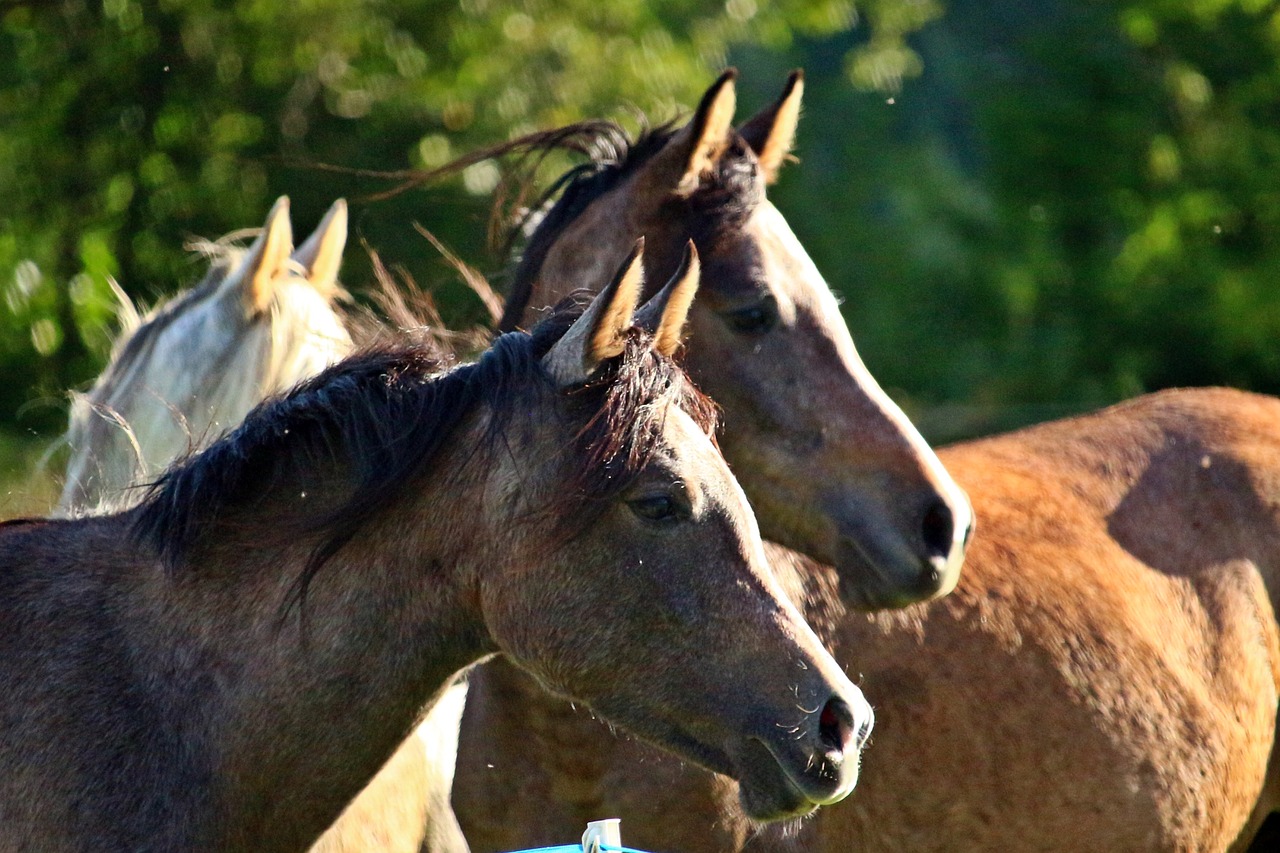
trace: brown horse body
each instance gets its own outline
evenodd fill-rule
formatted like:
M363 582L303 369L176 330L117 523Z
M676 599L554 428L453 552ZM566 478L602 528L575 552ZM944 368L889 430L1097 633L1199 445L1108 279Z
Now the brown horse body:
M813 826L812 850L1225 850L1243 830L1246 843L1275 802L1265 802L1249 821L1264 786L1280 694L1280 651L1275 613L1280 603L1280 400L1224 390L1187 390L1152 395L1091 415L946 449L941 456L972 497L980 522L962 582L948 599L895 614L847 617L839 633L843 660L856 660L863 687L875 697L880 726L857 803L826 811Z
M796 827L757 829L736 814L733 784L603 731L584 738L586 718L540 700L528 681L500 696L472 684L462 754L471 767L492 766L486 806L509 809L497 844L481 833L472 838L476 852L520 846L561 834L584 814L620 816L630 844L654 850L706 851L1219 850L1246 843L1276 804L1276 771L1268 771L1280 692L1280 429L1280 400L1235 391L1209 389L1162 392L1091 415L944 449L940 456L972 498L980 522L957 590L946 598L897 612L840 614L832 569L775 550L770 561L796 592L812 623L876 703L877 726L857 794ZM459 815L468 826L476 804L459 803ZM516 793L502 787L505 778L524 779ZM466 783L460 766L459 792L486 790ZM554 804L535 794L541 788L554 792Z
M846 794L856 778L856 753L870 727L869 710L781 592L768 569L746 501L706 434L706 406L665 356L683 324L691 275L678 276L632 329L640 263L634 260L577 321L556 320L529 336L506 336L478 363L436 375L437 364L416 348L373 351L349 360L250 415L237 431L165 475L139 507L117 515L9 524L0 529L0 768L0 850L300 850L312 843L401 743L433 696L459 668L499 650L537 674L541 682L690 757L742 777L745 807L762 818L802 812Z

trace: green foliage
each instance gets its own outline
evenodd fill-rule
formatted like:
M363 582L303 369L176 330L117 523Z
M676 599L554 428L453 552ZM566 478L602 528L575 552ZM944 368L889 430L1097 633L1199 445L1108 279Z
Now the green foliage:
M411 227L416 220L491 274L504 264L484 250L485 222L498 167L481 163L448 182L380 202L361 201L388 182L317 165L376 170L430 167L522 132L594 116L664 120L689 107L723 64L738 64L744 113L772 97L789 67L804 66L808 82L797 166L786 170L774 196L830 281L846 298L846 313L870 367L941 438L1056 416L1168 385L1220 383L1280 392L1280 289L1270 285L1280 266L1280 13L1263 0L863 0L732 0L710 3L691 0L401 0L61 0L54 4L18 1L0 8L0 357L0 417L51 432L60 424L63 389L85 383L103 363L115 301L109 279L145 302L192 282L201 270L181 249L185 240L259 224L275 195L289 194L300 233L339 195L354 200L354 233L436 292L447 319L461 324L479 319L481 308ZM345 278L358 287L369 278L359 250L349 252Z
M105 354L113 298L107 280L115 276L129 294L150 301L189 282L200 273L181 250L185 240L259 224L276 194L291 195L296 228L309 227L333 199L384 190L388 183L316 168L321 163L378 170L436 166L465 152L530 130L600 115L631 118L636 110L663 120L688 107L724 63L730 44L747 41L785 49L797 35L822 36L854 25L851 0L601 2L597 0L401 0L233 0L61 0L6 3L0 12L0 184L5 202L0 218L0 371L36 380L39 394L54 397L94 375ZM488 195L499 175L493 164L480 164L451 184L375 205L356 205L356 232L393 262L405 264L419 281L440 282L444 267L410 226L417 219L470 259L482 257ZM448 317L478 317L479 307L457 286L442 296ZM0 412L10 413L31 395L28 380L0 386ZM358 262L348 266L348 280L368 277Z
M847 296L847 315L873 372L900 395L936 438L954 437L1068 414L1162 387L1217 383L1280 393L1280 196L1280 14L1272 2L1123 2L950 0L944 17L909 39L924 63L921 76L888 93L860 93L840 84L851 69L812 61L827 51L846 56L850 35L806 47L811 82L800 153L805 165L781 187L780 203L836 288Z

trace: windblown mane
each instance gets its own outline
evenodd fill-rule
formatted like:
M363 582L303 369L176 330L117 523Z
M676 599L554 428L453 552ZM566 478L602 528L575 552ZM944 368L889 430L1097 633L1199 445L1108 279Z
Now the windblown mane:
M620 126L605 120L570 126L572 145L566 145L561 137L549 134L538 150L544 153L557 146L588 155L589 161L572 168L553 183L534 203L527 206L528 213L513 223L505 244L509 254L522 235L529 233L514 272L505 309L498 328L503 332L515 329L532 299L533 286L552 246L566 227L576 220L592 202L611 191L651 159L671 140L677 129L673 122L643 132L633 141ZM735 133L706 183L689 197L671 197L666 203L674 207L686 205L700 216L684 217L685 211L670 210L669 219L681 218L690 221L695 242L708 235L697 233L702 228L733 228L741 224L765 196L756 158L749 156L747 143Z
M540 360L580 312L576 306L562 306L530 334L518 332L502 335L476 363L450 368L434 348L418 344L387 346L360 352L278 398L259 405L234 432L164 473L151 487L133 522L133 536L153 548L172 570L224 519L322 468L335 470L347 481L339 502L294 524L274 522L261 533L285 543L305 534L320 535L302 579L303 585L371 519L399 499L407 487L430 466L462 420L479 405L490 412L487 441L500 438L505 427L540 383L550 383ZM578 433L579 452L585 460L576 481L562 493L559 516L578 528L592 519L591 509L627 488L655 450L666 400L681 406L709 433L714 429L714 408L672 361L653 352L645 335L635 330L624 354L607 363L589 385L570 392L572 407L586 426Z
M577 131L569 136L552 136L538 146L538 150L542 156L558 148L572 150L587 155L589 161L573 167L561 176L531 204L523 206L527 212L512 224L505 243L508 254L536 218L537 223L525 242L513 278L503 315L498 327L500 332L513 331L531 299L533 284L551 246L562 230L576 219L595 200L609 192L662 149L674 132L672 124L643 132L633 141L616 122L596 121L573 126ZM564 143L566 138L572 140L571 146Z
M121 336L119 349L111 354L109 371L121 366L131 367L140 361L142 353L152 347L163 331L171 325L175 319L184 315L191 306L199 303L216 293L229 274L234 271L245 252L242 248L210 243L200 243L195 250L210 260L210 265L205 275L196 285L160 306L151 317L135 329L127 329L125 334Z
M126 296L126 322L107 366L88 392L74 395L65 443L71 448L59 513L104 512L133 505L141 494L135 486L153 477L174 458L212 440L226 425L238 423L247 410L267 393L290 386L352 351L342 307L330 304L309 287L280 288L273 292L269 310L243 315L239 296L232 290L247 250L229 243L237 233L216 242L203 242L193 247L211 262L200 283L156 308L140 322ZM296 264L299 281L307 272Z

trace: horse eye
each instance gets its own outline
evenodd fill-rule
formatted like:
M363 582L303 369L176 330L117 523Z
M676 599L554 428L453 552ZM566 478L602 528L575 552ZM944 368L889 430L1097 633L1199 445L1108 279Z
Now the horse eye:
M680 516L678 503L672 497L665 495L658 495L629 501L628 505L637 516L647 521L654 522L669 522L674 521Z
M777 324L778 314L776 304L772 297L768 297L762 301L744 308L725 312L723 315L728 325L736 332L746 335L760 335L768 332Z

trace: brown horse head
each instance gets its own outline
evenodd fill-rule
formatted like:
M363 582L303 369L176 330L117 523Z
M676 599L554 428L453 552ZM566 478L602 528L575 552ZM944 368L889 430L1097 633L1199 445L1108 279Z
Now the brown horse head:
M880 388L861 361L829 287L765 192L790 152L803 92L800 72L791 75L780 99L734 130L734 73L730 70L708 90L688 125L655 130L631 145L617 128L590 127L609 156L570 180L528 241L502 325L508 329L563 296L567 283L601 278L639 234L647 238L646 269L652 280L664 280L677 265L685 241L692 239L703 259L704 283L691 312L687 367L694 379L725 410L723 449L755 506L765 536L836 565L854 602L870 606L899 605L947 593L956 582L973 516L967 499L905 416Z
M553 458L535 469L512 460L495 475L510 490L499 503L505 516L537 518L539 505L565 506L581 493L609 494L609 501L567 513L576 529L570 545L548 555L540 552L537 538L524 537L503 545L505 568L481 589L488 624L506 652L554 692L587 700L601 714L696 761L741 779L745 809L759 819L799 813L847 795L857 778L857 749L871 727L871 709L838 669L831 668L819 643L778 586L765 558L749 504L714 445L712 409L668 361L679 344L698 280L697 256L692 245L667 285L633 316L643 285L643 262L638 246L613 281L541 359L556 387L571 400L605 394L585 424L578 415L544 437L551 445L588 442L591 482L565 487L575 477Z
M277 200L258 239L245 251L215 244L208 249L214 258L210 272L195 288L158 308L118 342L108 366L88 394L75 396L66 440L72 449L59 513L126 506L142 494L129 488L159 473L170 462L235 426L256 403L322 370L351 352L351 339L331 304L340 291L337 278L347 234L346 202L336 201L309 239L294 250L287 197Z

